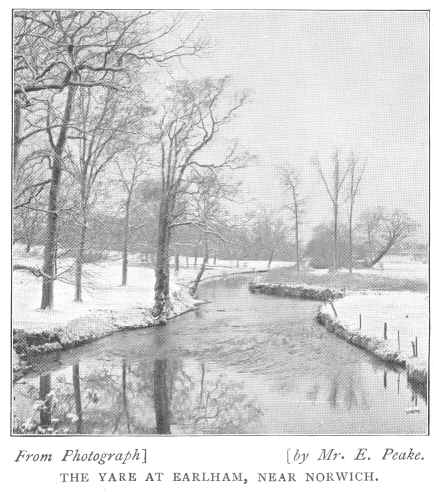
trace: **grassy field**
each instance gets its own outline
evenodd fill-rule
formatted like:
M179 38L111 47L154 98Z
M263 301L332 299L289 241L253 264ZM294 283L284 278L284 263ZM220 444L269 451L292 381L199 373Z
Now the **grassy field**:
M356 290L403 291L426 292L428 288L426 281L421 279L395 278L374 274L353 272L352 274L347 272L327 273L300 272L298 275L294 268L277 268L266 273L261 277L264 282L282 283L305 284L339 289Z

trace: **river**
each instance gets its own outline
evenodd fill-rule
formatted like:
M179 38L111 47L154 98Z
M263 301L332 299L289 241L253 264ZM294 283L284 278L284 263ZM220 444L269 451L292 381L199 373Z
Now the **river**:
M151 434L156 433L195 434L424 434L427 430L427 396L408 385L405 371L386 364L329 333L313 320L319 303L303 300L287 299L249 293L247 287L248 277L243 276L208 283L201 287L199 295L210 302L191 312L172 320L162 328L125 331L77 348L38 357L32 361L34 371L14 384L14 431L32 433L38 428L44 432L96 434Z

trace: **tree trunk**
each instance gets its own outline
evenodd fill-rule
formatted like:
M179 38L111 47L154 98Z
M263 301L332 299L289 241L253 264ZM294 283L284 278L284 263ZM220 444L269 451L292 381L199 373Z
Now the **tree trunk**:
M163 320L162 317L165 313L170 305L169 292L169 240L168 197L166 196L161 199L160 205L158 229L158 234L156 258L155 273L154 301L153 316L158 319Z
M128 433L132 432L131 431L130 419L129 412L127 394L127 366L126 361L124 358L122 361L122 399L124 411L126 419L127 429Z
M167 380L167 359L156 359L154 362L154 371L153 375L154 383L154 403L156 423L156 432L159 434L170 434L170 415L169 400Z
M125 204L124 228L123 229L123 238L122 261L122 286L127 286L128 262L128 255L129 237L130 227L129 223L130 217L130 204L131 202L130 197L128 197Z
M352 235L353 229L353 223L352 225L353 219L353 203L350 204L349 223L349 251L348 268L350 273L354 272L353 271L353 239Z
M268 268L271 268L271 265L273 260L274 254L274 250L275 249L271 250L270 255L268 261Z
M179 271L179 252L176 252L175 255L175 272L178 273Z
M57 231L58 214L57 205L59 189L61 181L62 161L64 149L66 142L68 127L71 118L73 101L75 88L69 85L68 90L63 118L57 142L53 151L51 178L48 203L48 209L46 227L46 233L44 251L44 259L43 270L45 274L42 285L41 309L51 309L53 305L54 268L56 253Z
M296 270L299 274L300 270L300 262L299 241L299 234L298 213L298 206L296 202L294 203L295 219L295 233L296 253Z
M20 143L19 141L20 137L21 117L21 110L19 102L17 99L14 99L14 132L13 139L14 137L13 154L13 168L15 172L18 163Z
M337 271L338 267L338 205L337 203L333 205L334 213L334 222L333 243L333 256L332 269L333 271Z
M394 243L394 241L392 240L390 240L380 253L368 264L368 267L372 267L376 265L389 251L392 247Z
M73 366L73 388L74 394L75 410L77 418L76 427L76 431L79 435L82 431L82 412L81 393L80 382L79 363L75 363Z
M190 288L191 295L195 296L197 291L198 286L200 282L204 272L206 268L206 265L208 261L209 254L208 247L208 243L207 239L205 239L204 244L204 254L200 268L197 274L192 287Z
M87 230L87 224L86 219L83 215L82 222L80 229L79 242L77 248L75 262L75 293L74 302L82 302L82 274L84 253L85 249L85 245Z

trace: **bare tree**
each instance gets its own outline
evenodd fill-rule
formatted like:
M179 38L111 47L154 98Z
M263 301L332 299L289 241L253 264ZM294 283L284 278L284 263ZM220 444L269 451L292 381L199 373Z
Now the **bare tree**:
M256 253L259 257L267 259L267 267L271 268L272 263L276 253L283 245L288 243L284 240L287 238L288 232L282 219L273 211L263 209L257 211L251 225L251 251L256 250Z
M225 201L232 200L237 190L237 185L229 184L225 181L225 177L217 170L210 168L201 173L196 171L192 178L192 182L194 189L190 191L189 209L187 213L188 221L199 233L203 249L202 261L190 291L195 295L209 259L209 243L212 238L223 242L227 242L226 231L231 228L229 218L224 206Z
M124 192L124 198L122 206L124 214L123 219L122 261L122 277L121 286L127 285L128 267L128 261L129 243L132 229L136 230L142 226L142 224L132 226L131 221L131 211L134 197L138 187L146 172L146 158L143 153L140 153L140 149L135 149L125 154L121 165L118 161L117 166L121 185Z
M417 229L417 225L414 220L409 217L406 213L400 210L394 210L392 213L384 215L380 224L380 246L374 258L368 263L367 267L374 267L392 248L397 246L410 236Z
M375 253L379 246L378 242L379 242L378 234L379 234L380 225L383 221L386 213L383 207L377 207L365 210L360 215L358 222L358 227L366 236L367 264L373 261Z
M333 168L333 176L332 181L329 185L329 183L318 158L313 158L313 164L317 169L333 208L333 256L332 271L336 271L338 267L338 240L339 230L338 232L339 211L340 201L343 188L348 172L348 166L343 170L338 149L332 154Z
M300 272L301 255L300 240L300 229L301 219L304 212L305 199L302 198L299 191L301 182L300 175L294 169L288 168L282 169L282 179L284 187L290 194L290 198L291 202L289 208L293 216L294 224L295 245L296 259L296 268L297 272Z
M169 97L163 105L159 121L158 140L160 148L160 160L161 194L159 214L156 265L155 300L153 312L155 318L163 321L170 308L169 283L169 249L172 229L184 224L180 220L185 212L183 202L178 199L188 189L192 170L216 169L236 165L239 161L239 156L230 153L224 161L217 165L197 162L198 155L216 136L222 127L230 121L246 100L246 94L237 95L232 103L225 101L224 93L229 83L229 77L217 79L201 79L197 81L180 81L169 89Z
M65 158L67 162L66 169L73 177L78 185L79 191L79 211L78 216L79 232L75 256L75 302L82 302L82 272L90 209L94 206L98 197L95 188L107 168L128 143L125 134L137 121L136 114L128 112L128 108L122 107L119 95L114 93L112 89L102 89L96 93L88 88L79 88L75 124L75 128L71 130L70 137L71 143L68 147L68 152Z
M53 10L42 11L21 10L14 12L14 93L16 100L23 99L30 105L34 94L49 98L53 92L61 96L63 105L58 122L52 127L51 122L46 121L52 157L43 270L45 274L43 278L41 309L51 308L53 304L53 290L58 211L57 207L58 195L61 182L62 167L69 126L73 113L74 98L77 87L102 87L115 89L128 84L130 74L137 72L141 65L154 63L160 65L175 57L195 54L203 48L203 43L194 41L192 33L181 37L181 41L171 42L180 25L179 16L159 25L153 23L154 11L139 12ZM15 104L15 143L17 143L20 123L19 104ZM14 152L18 158L18 147Z
M349 160L348 168L349 170L349 184L348 195L349 205L348 228L348 240L349 244L348 259L348 269L351 274L353 270L353 229L354 209L356 201L360 188L360 184L364 175L366 165L361 166L359 160L352 151Z

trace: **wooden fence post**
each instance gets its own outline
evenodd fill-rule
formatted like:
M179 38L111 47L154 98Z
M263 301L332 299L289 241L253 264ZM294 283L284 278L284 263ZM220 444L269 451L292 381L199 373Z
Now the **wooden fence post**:
M359 330L360 334L362 330L362 316L360 312L359 314Z
M400 336L400 332L401 331L397 330L397 339L398 347L398 351L401 351Z
M385 322L384 325L384 340L387 340L387 322Z

